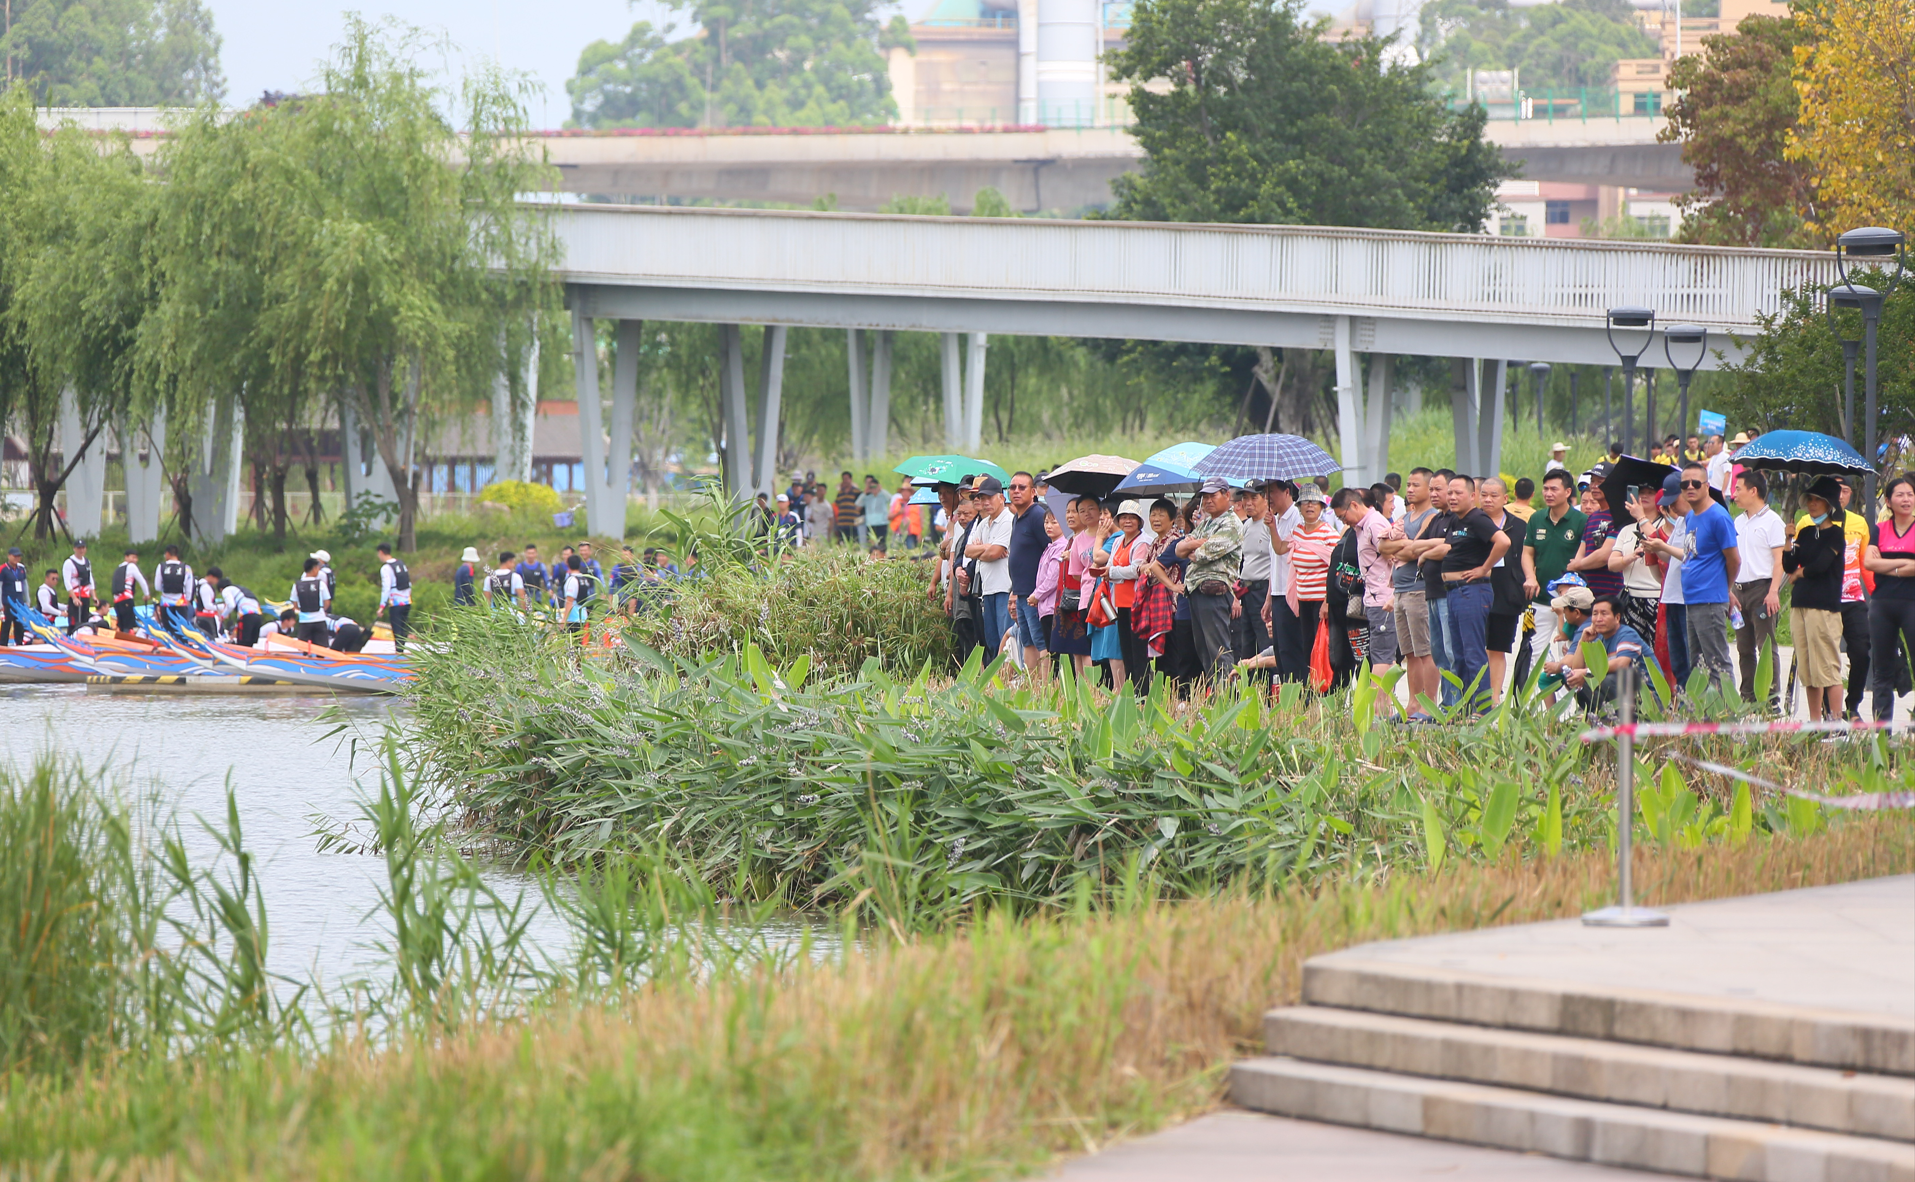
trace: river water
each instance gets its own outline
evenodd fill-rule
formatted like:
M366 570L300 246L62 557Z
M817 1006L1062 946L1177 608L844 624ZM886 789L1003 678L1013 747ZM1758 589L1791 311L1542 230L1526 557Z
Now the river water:
M214 861L219 847L194 819L196 814L223 826L227 783L234 789L247 847L256 857L270 925L269 963L274 972L331 986L375 970L380 959L374 945L390 931L377 907L385 863L372 855L318 852L316 829L358 819L358 800L379 789L378 742L385 723L400 718L404 707L384 698L342 699L327 720L320 719L334 700L325 696L208 696L88 693L83 686L0 686L0 760L19 768L49 748L79 757L89 769L103 768L128 798L155 789L177 811L180 828L197 865ZM534 945L558 957L569 947L569 934L558 915L535 914L528 934ZM505 871L487 871L488 880L508 899L523 890L528 905L539 897L535 883ZM345 735L326 737L343 723ZM359 737L356 759L350 738Z

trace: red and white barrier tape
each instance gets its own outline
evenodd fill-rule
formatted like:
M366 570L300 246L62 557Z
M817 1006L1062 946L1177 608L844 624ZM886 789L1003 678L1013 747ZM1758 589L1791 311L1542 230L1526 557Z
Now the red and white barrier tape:
M1586 743L1610 740L1625 735L1635 738L1676 737L1699 735L1748 735L1908 731L1915 728L1915 721L1870 722L1776 720L1740 722L1653 722L1597 727L1582 731L1579 738Z

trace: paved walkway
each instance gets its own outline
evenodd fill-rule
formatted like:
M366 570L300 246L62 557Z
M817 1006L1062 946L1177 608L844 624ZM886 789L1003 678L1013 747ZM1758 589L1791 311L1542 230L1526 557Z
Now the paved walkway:
M1915 874L1765 895L1673 906L1668 928L1627 930L1588 928L1575 919L1364 945L1322 958L1506 978L1512 982L1553 982L1595 992L1648 990L1667 996L1860 1015L1896 1028L1915 1019ZM1658 1175L1229 1109L1068 1163L1051 1176L1058 1182L1373 1182L1424 1177L1642 1182Z

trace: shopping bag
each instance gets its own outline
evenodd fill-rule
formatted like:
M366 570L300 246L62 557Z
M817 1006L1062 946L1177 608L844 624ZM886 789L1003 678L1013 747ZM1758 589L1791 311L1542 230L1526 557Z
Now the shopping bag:
M1330 656L1330 623L1326 618L1318 622L1315 639L1309 661L1309 682L1312 689L1319 693L1327 693L1331 688L1334 672Z

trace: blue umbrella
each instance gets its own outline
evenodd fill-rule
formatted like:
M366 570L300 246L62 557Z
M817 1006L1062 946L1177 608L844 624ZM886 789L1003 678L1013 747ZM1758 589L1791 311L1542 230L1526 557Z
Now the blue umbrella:
M1193 490L1201 484L1204 478L1188 469L1166 466L1161 466L1146 462L1133 471L1115 486L1113 494L1133 491L1164 492Z
M1201 475L1243 479L1282 479L1293 480L1341 471L1343 466L1321 448L1307 439L1288 434L1259 434L1239 437L1229 441L1196 462L1192 468Z
M1183 471L1194 475L1197 462L1216 450L1215 445L1192 441L1178 444L1160 451L1146 458L1142 463L1147 466Z
M1733 453L1734 462L1743 466L1815 475L1866 474L1873 469L1861 454L1841 439L1817 432L1798 430L1778 430L1764 433Z
M919 486L907 503L909 505L937 505L941 503L936 485Z

